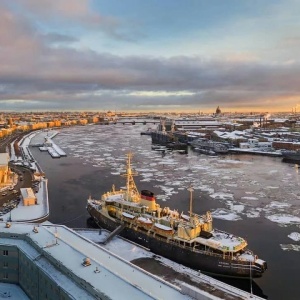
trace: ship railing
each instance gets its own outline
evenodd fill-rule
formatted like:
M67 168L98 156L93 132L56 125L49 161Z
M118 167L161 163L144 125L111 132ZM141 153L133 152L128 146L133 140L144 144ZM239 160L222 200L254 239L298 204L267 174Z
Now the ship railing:
M216 288L221 291L225 294L226 293L232 295L241 297L241 299L255 299L259 300L259 299L263 300L264 299L260 297L252 294L252 293L247 292L233 286L201 273L201 271L194 271L190 269L186 269L182 270L181 266L176 267L175 264L172 268L177 271L181 271L179 272L187 275L191 278L193 278L193 281L199 283L205 283L211 286ZM231 298L229 295L228 299ZM224 297L224 299L227 298L228 297Z
M118 194L123 194L126 192L123 190L118 190L120 191L116 191L106 192L106 193L102 195L102 197L106 197Z
M224 252L220 253L210 252L212 251L206 250L202 250L195 248L198 246L196 245L192 246L186 245L185 246L181 244L175 242L171 240L170 239L169 243L180 247L184 249L186 248L190 248L193 252L195 252L211 256L225 258L225 259L239 261L244 261L246 260L236 255L232 255L232 251L226 251L227 255L224 256ZM156 238L158 238L159 239L157 235ZM164 240L166 239L162 239L160 240ZM208 249L210 249L209 246ZM199 245L201 245L200 243ZM242 247L241 249L243 249ZM222 251L221 249L220 251Z
M208 250L201 250L196 248L196 246L182 245L184 244L177 243L171 240L169 240L168 243L178 246L181 248L185 249L187 248L191 249L191 251L198 253L212 256L216 257L223 258L223 253L220 253L220 254L212 252ZM155 238L160 239L158 240L166 241L166 238L161 238L156 235ZM231 256L228 255L228 258L226 255L225 258L232 260Z

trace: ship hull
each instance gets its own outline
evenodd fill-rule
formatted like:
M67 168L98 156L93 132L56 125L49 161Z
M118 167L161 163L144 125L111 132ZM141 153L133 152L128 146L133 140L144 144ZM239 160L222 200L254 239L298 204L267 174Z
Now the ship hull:
M192 251L188 246L184 248L172 243L168 242L166 238L150 235L146 232L134 229L135 228L125 227L119 235L127 239L147 248L152 252L189 267L207 274L225 277L242 278L256 278L262 276L262 270L256 266L250 266L248 261L240 261L227 259L223 259L222 257L211 254ZM113 219L101 213L101 210L97 209L93 206L88 204L87 209L91 216L97 224L99 226L110 231L114 231L121 223L117 219Z
M299 164L300 162L300 152L289 152L287 151L282 153L283 159L284 162L297 163Z

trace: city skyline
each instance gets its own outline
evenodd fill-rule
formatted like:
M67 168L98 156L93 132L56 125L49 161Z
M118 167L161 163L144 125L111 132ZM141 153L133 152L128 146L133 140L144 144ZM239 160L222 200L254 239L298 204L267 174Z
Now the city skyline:
M0 102L2 111L112 110L125 111L192 111L213 112L218 105L224 111L266 111L270 112L299 110L300 70L299 58L300 38L298 31L300 20L297 13L300 8L300 3L294 0L260 1L243 1L231 0L224 2L215 0L209 1L156 1L142 2L134 0L120 1L59 0L55 1L22 0L11 1L5 0L0 3Z

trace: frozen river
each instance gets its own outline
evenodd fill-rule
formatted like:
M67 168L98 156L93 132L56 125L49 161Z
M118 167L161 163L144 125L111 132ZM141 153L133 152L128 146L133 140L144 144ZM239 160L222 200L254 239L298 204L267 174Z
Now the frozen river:
M148 128L142 125L124 125L118 124L107 126L82 126L62 129L54 141L67 153L68 157L55 160L36 149L31 149L49 179L50 221L73 227L85 227L88 215L85 210L85 202L90 194L96 198L109 189L113 183L119 188L125 185L124 178L119 176L124 170L126 153L133 151L133 167L138 173L136 183L139 189L149 189L155 193L161 206L166 206L187 212L189 208L189 194L187 189L191 184L194 189L193 211L203 213L209 209L213 214L215 227L244 237L248 242L250 248L268 263L269 268L263 277L255 280L254 291L260 295L270 299L299 299L300 287L298 283L300 239L300 192L299 185L300 175L295 165L282 163L280 158L245 155L231 155L211 157L189 151L187 155L176 153L168 153L163 157L160 152L151 150L151 137L141 136L140 132ZM249 283L234 281L229 282L245 289L249 288Z

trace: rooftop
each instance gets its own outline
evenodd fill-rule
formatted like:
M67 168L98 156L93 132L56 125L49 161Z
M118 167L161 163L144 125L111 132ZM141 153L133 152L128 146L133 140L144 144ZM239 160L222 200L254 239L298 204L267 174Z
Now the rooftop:
M156 277L94 243L68 228L60 225L54 225L48 222L38 225L36 232L33 231L33 224L25 223L13 223L7 229L4 222L0 222L0 228L1 244L13 244L22 249L34 260L42 267L46 269L50 276L60 285L67 289L69 293L76 295L75 299L87 299L91 298L87 292L78 285L75 285L72 278L76 277L90 287L96 292L107 295L112 299L122 299L124 294L133 299L190 299L190 297L182 294L179 288L172 285ZM86 267L82 263L85 258L90 258L91 265ZM72 274L71 278L60 272L65 269ZM55 267L49 262L49 258L57 263Z

